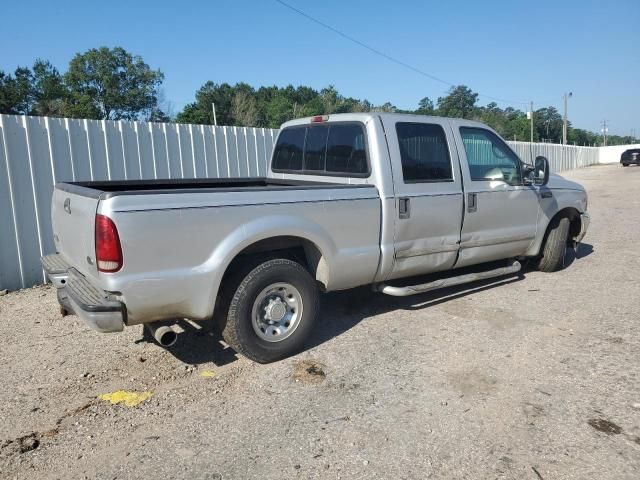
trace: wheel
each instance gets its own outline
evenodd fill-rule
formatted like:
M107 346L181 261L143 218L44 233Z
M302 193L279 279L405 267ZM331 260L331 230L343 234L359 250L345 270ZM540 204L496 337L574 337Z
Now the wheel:
M537 265L538 269L544 272L553 272L563 268L568 244L568 239L570 227L570 222L568 217L555 217L552 221L548 228L542 254Z
M301 351L314 326L318 310L319 294L315 281L304 267L296 262L285 258L278 258L249 264L239 270L229 283L228 294L221 299L225 304L219 318L223 337L228 344L237 351L250 359L260 363L269 363L289 356Z
M623 168L624 167L628 167L630 165L626 163L622 163Z

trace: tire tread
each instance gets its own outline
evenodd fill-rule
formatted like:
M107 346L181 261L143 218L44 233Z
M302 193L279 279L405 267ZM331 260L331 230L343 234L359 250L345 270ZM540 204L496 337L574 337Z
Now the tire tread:
M549 227L543 249L542 256L539 260L538 265L538 269L544 272L551 273L559 270L563 267L570 226L570 220L566 217L559 217L553 219Z

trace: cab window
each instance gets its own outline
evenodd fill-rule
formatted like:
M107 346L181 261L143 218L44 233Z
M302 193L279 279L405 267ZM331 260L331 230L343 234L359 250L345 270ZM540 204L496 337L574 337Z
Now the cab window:
M467 127L461 127L460 131L466 154L471 180L476 181L503 181L510 185L521 185L521 161L506 144L505 142L492 132L481 128Z
M397 122L396 129L399 145L404 183L411 183L453 181L451 162L445 132L440 125L433 124L406 122Z
M284 129L278 138L273 155L272 168L273 172L321 175L335 175L357 177L365 177L369 175L369 167L366 150L366 141L363 125L355 122L335 123L295 126Z

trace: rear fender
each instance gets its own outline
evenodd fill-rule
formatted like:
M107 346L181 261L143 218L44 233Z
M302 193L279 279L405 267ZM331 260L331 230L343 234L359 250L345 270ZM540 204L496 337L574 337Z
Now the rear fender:
M209 278L210 292L206 299L205 310L210 314L213 310L223 276L231 262L244 250L248 247L259 241L275 237L286 236L298 237L310 241L319 249L326 268L326 286L329 290L332 280L331 272L332 272L337 250L333 241L326 231L313 222L297 217L282 215L275 215L261 218L240 226L215 247L207 261L196 268L194 273Z

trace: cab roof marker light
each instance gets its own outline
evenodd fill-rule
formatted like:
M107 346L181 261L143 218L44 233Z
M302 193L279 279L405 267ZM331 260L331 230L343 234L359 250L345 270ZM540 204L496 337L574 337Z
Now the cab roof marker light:
M318 115L311 117L310 123L320 123L325 122L329 120L329 115Z

